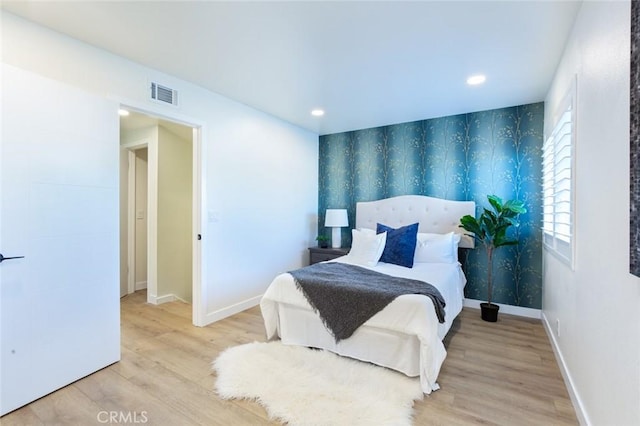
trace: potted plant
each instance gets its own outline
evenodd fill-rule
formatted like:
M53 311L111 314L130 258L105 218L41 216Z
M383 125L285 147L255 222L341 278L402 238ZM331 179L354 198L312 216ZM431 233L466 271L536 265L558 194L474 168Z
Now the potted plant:
M324 235L318 235L316 239L318 241L319 247L323 248L327 248L330 238Z
M484 208L483 212L478 219L470 215L466 215L461 218L459 226L465 230L472 233L474 238L486 248L488 266L487 287L488 294L487 303L481 303L481 316L483 320L493 322L497 321L499 306L492 303L492 283L493 253L496 248L509 245L518 245L518 240L507 238L506 233L511 226L515 227L519 226L518 216L527 212L522 201L514 200L510 200L503 203L502 199L494 195L487 196L491 209Z

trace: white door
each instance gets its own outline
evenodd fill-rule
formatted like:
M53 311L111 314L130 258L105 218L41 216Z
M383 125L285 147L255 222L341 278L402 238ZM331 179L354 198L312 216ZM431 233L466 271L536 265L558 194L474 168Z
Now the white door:
M10 66L2 65L2 128L0 158L1 185L0 210L0 251L5 257L24 256L20 259L3 260L0 264L0 317L1 321L0 352L0 414L4 414L119 360L120 354L119 312L118 205L118 120L116 104L72 87Z

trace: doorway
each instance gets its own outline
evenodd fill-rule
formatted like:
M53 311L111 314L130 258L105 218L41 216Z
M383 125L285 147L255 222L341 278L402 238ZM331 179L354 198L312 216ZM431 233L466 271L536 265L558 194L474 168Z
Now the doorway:
M136 111L131 111L120 118L121 206L120 216L121 220L121 296L146 288L148 302L154 304L178 300L188 303L193 303L198 279L199 249L197 245L195 219L200 203L198 167L199 155L197 139L198 129L159 117ZM193 321L197 325L195 305Z

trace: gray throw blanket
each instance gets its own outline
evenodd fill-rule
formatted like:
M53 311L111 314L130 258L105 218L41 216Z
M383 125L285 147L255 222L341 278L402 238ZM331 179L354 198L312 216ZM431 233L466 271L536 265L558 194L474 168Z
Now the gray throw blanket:
M416 280L391 276L353 265L336 262L326 262L313 265L289 272L294 278L296 285L303 293L308 301L338 342L351 336L357 328L399 296L405 294L421 294L430 298L434 305L439 322L443 324L445 302L439 291L430 284Z

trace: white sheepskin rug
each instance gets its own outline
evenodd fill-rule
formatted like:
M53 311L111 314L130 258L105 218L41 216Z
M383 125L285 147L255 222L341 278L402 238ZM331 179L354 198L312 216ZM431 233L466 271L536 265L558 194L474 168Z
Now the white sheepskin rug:
M265 407L271 419L278 420L291 425L395 425L411 425L413 401L422 399L423 395L418 378L410 378L400 373L370 364L339 356L327 351L284 345L278 341L266 343L255 342L226 349L213 363L213 368L217 372L216 391L224 399L244 399L255 400Z

